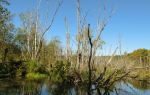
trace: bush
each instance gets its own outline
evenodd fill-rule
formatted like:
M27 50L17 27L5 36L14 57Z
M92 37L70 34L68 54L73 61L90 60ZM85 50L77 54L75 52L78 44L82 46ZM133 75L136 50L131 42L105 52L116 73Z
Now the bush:
M57 81L62 81L67 79L67 76L69 72L70 66L70 62L66 61L57 61L52 68L50 72L50 75L51 79L56 81L59 80Z
M30 60L32 61L26 62L27 70L28 73L38 72L39 67L40 69L40 64L36 61L34 60Z

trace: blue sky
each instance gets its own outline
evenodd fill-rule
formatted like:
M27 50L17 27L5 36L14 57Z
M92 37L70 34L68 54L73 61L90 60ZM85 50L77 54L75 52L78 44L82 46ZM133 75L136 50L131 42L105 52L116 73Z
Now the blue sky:
M112 49L113 50L117 47L119 39L121 39L122 46L122 50L125 51L130 52L134 50L139 48L143 48L150 49L150 0L106 0L107 4L107 9L110 10L112 5L115 10L115 14L112 17L105 30L102 35L103 40L107 43L104 46L105 49L108 50ZM65 28L64 17L66 16L68 20L69 24L69 28L71 35L71 46L73 47L77 29L76 10L76 0L64 0L63 4L60 9L55 20L51 29L45 36L48 42L52 37L57 36L59 37L64 47L65 43L65 33L66 29ZM81 11L83 16L88 10L87 22L91 24L92 29L95 29L97 22L96 22L98 14L99 8L101 8L102 9L104 4L103 0L81 0ZM37 3L36 0L10 0L10 5L8 8L12 13L13 14L14 14L13 22L18 28L20 25L19 14L23 12L32 11L34 10ZM51 15L53 13L55 8L56 8L57 2L59 0L50 0L51 2L48 8L43 1L42 5L41 3L40 11L41 21L44 21L44 15L46 12L47 7L50 11Z

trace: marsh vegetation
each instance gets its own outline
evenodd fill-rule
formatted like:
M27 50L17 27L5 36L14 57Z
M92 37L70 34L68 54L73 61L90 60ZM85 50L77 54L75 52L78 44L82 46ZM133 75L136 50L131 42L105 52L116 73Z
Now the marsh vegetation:
M80 7L80 0L76 0L77 20L77 24L76 45L75 49L70 46L71 37L67 18L66 16L64 20L66 28L66 43L65 50L61 44L61 39L55 37L48 42L46 41L45 37L46 33L50 30L63 4L63 0L59 1L53 14L49 17L48 12L45 17L46 19L45 24L41 24L40 15L40 5L43 0L38 0L38 3L34 12L27 12L20 14L21 24L19 28L16 28L14 24L11 21L11 14L9 10L5 7L10 5L7 0L1 0L0 3L0 94L5 95L43 95L61 95L59 94L68 95L110 95L108 94L116 95L118 94L123 95L122 92L125 95L129 93L142 93L143 90L150 89L148 85L150 81L150 73L149 69L150 57L150 50L144 49L140 49L136 50L131 53L123 53L117 54L116 51L121 51L120 47L116 47L113 53L109 55L100 55L96 53L101 51L105 42L102 40L101 36L114 13L113 8L108 14L104 5L103 13L98 14L105 14L101 21L100 17L97 20L97 29L94 30L89 23L87 23L86 15L82 15ZM133 89L131 92L127 89ZM146 92L150 94L150 91ZM46 2L49 3L49 1ZM49 9L46 10L49 11Z

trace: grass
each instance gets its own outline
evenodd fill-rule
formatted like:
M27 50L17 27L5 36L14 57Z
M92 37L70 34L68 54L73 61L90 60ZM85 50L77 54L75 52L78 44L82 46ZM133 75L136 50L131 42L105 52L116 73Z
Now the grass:
M35 73L28 73L26 76L27 79L40 79L47 78L49 76L47 74Z

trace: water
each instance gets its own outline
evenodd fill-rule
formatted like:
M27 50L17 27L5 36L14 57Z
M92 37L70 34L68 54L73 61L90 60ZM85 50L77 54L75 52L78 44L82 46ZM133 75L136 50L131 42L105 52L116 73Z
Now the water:
M0 95L86 95L86 92L84 88L76 88L74 87L66 86L59 84L52 84L50 81L46 80L35 80L31 81L27 80L11 79L2 79L4 80L0 80ZM114 86L113 91L109 91L110 95L143 95L150 95L150 85L148 81L141 81L131 80L127 82L120 81L122 82L115 83L117 84ZM93 95L97 95L96 90L93 94Z
M116 84L117 93L119 93L119 95L150 95L150 85L148 80L139 81L135 80L131 80L127 82L120 82ZM113 92L112 95L116 95L117 94Z

